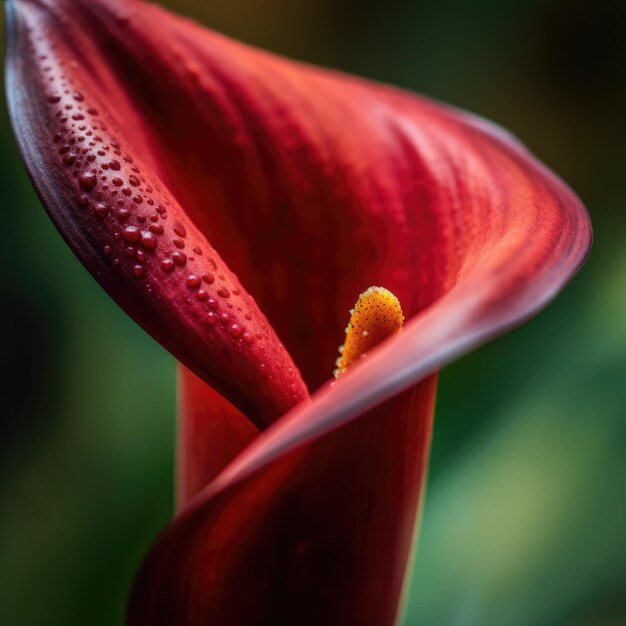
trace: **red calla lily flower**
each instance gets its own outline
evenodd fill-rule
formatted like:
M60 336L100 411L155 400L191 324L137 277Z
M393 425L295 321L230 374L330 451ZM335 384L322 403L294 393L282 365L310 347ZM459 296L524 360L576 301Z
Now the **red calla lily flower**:
M393 624L396 619L425 475L438 368L530 317L546 304L585 261L592 234L586 212L572 192L504 130L478 118L396 89L290 61L237 43L160 9L134 0L10 0L7 5L7 83L11 116L21 153L44 206L79 259L120 306L180 361L178 515L149 552L132 592L127 621L133 626L168 625ZM407 319L402 332L387 339L334 385L327 384L350 306L368 285L382 285L398 296Z

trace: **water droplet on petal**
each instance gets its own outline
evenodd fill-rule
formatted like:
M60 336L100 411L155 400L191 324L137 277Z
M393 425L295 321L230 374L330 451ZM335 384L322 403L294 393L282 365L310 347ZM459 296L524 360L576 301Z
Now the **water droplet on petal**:
M148 231L141 231L140 236L140 242L143 247L149 250L153 250L157 247L158 241L157 237L152 233Z
M185 253L179 251L175 251L172 255L172 259L173 261L177 266L182 267L186 264L187 260Z
M96 186L97 180L96 175L92 172L87 172L82 174L79 178L79 183L82 188L87 191L91 191Z
M109 207L101 202L99 202L93 208L93 212L98 219L102 220L108 215L109 211Z
M172 272L175 268L174 262L170 259L165 259L161 262L161 266L162 270L168 273Z
M130 216L130 212L126 208L122 207L116 211L116 215L119 221L123 223L124 222L128 220Z
M124 239L129 242L137 242L140 238L140 233L137 227L131 225L126 227L125 228L122 233Z
M201 279L198 277L194 275L189 275L186 282L187 286L191 289L195 289L199 287L201 283Z
M228 330L229 330L230 334L236 337L241 336L244 331L243 327L236 323L234 323L229 326Z

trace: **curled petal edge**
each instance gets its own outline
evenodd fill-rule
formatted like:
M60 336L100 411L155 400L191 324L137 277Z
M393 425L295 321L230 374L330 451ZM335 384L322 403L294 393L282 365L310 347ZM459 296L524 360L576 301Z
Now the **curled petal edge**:
M336 429L436 372L444 366L530 319L548 304L585 262L590 250L592 238L591 225L586 212L575 194L550 171L534 160L510 134L492 123L475 116L467 116L467 121L503 144L519 158L531 164L535 174L546 182L550 191L567 207L568 219L545 254L543 266L536 267L536 260L529 255L527 268L523 263L523 249L537 233L530 229L505 234L497 245L506 253L485 252L467 276L436 302L407 322L401 333L387 340L336 384L330 383L311 395L312 403L294 408L248 446L185 510L186 515L218 493L245 479L279 457Z

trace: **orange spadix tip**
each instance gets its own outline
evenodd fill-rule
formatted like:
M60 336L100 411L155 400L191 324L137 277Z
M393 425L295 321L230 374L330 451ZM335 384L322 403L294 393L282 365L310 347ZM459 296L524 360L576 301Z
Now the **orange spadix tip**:
M352 363L365 356L368 350L373 348L390 336L398 332L401 328L405 320L400 303L396 296L388 290L382 287L373 286L369 288L360 295L354 308L350 310L351 316L350 321L346 329L346 337L345 342L339 349L340 355L336 362L337 367L334 371L334 376L338 377L345 372Z

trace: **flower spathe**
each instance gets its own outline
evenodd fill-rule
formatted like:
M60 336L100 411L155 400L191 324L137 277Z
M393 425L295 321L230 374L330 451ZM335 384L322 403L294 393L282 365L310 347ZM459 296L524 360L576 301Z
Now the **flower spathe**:
M394 624L397 613L427 461L437 368L530 317L547 303L583 263L592 237L587 216L573 193L504 131L480 119L392 88L293 62L244 46L152 6L131 0L13 0L8 3L7 82L11 115L20 150L43 204L78 257L116 302L181 361L178 485L179 514L149 552L132 593L127 621L134 625ZM402 332L391 336L331 387L328 382L349 309L366 285L382 285L398 297L406 318Z

